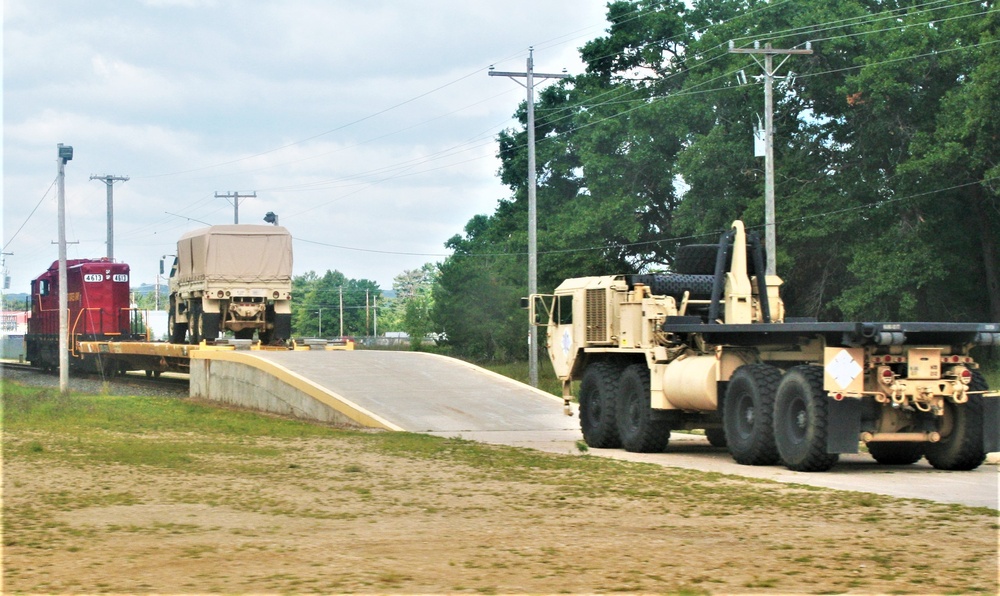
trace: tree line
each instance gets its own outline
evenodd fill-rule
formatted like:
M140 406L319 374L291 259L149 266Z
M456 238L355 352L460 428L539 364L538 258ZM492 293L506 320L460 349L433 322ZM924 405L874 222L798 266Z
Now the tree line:
M568 277L670 270L679 245L714 242L735 218L764 234L764 163L753 151L754 133L765 110L761 64L728 48L770 44L777 48L800 48L810 41L813 54L793 56L783 65L774 92L777 264L788 314L830 320L1000 321L1000 87L1000 14L993 1L759 0L622 0L608 3L606 33L580 47L586 73L542 87L535 105L539 290L548 293ZM518 305L527 288L527 158L526 104L515 111L521 125L498 134L499 179L510 191L491 214L476 215L446 245L453 253L442 262L400 274L394 282L395 297L380 304L379 329L443 333L454 354L479 360L523 360L527 347L527 318ZM335 288L343 288L351 335L362 327L364 291L376 291L374 282L346 279L335 271L320 277L312 273L297 280L295 326L301 331L317 325L315 305L335 302ZM335 311L323 309L323 327L333 329Z
M730 39L736 47L802 47L810 41L814 54L793 56L784 66L774 94L777 262L789 315L834 320L1000 321L1000 86L1000 13L992 1L907 2L882 0L796 1L718 0L641 0L609 2L607 33L580 48L587 72L541 89L535 106L537 176L539 290L547 293L567 277L670 270L678 245L715 241L735 218L764 233L764 163L753 152L753 132L765 109L760 67L749 55L729 52ZM433 290L432 319L458 354L483 360L524 358L528 321L517 305L527 286L526 105L516 111L522 126L499 133L500 180L511 190L492 214L475 216L446 245L454 253L440 264Z

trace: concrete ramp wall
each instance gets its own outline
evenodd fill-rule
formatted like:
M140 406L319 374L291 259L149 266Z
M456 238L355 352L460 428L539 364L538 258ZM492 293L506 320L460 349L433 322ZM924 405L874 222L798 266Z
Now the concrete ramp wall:
M465 436L539 430L559 430L579 434L578 421L563 414L563 399L459 360L426 353L378 351L237 351L195 353L191 363L191 396L213 400L258 410L329 422L395 430Z
M392 430L403 429L353 403L347 399L292 370L259 356L260 352L196 352L192 354L190 366L190 396L261 411L305 419L344 425Z

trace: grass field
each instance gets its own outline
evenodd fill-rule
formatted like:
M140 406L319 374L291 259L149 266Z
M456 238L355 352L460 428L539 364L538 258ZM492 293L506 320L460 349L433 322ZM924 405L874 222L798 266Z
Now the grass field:
M71 395L3 383L4 593L461 592L490 594L515 592L802 593L997 593L997 520L993 510L834 491L577 455L562 456L408 433L353 431L220 408L184 399Z

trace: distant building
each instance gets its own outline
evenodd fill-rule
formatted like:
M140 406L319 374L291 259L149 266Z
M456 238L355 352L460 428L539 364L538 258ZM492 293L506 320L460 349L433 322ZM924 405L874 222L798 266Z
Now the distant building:
M0 358L23 360L25 354L24 347L24 336L27 331L27 323L30 313L23 311L1 311L0 316Z

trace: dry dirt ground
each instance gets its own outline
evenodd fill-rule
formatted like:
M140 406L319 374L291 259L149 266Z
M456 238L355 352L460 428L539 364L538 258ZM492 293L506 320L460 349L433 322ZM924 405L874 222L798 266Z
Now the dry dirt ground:
M3 476L4 538L3 593L514 593L675 592L690 593L997 593L998 520L994 511L795 486L589 457L547 455L504 447L471 448L466 442L444 440L436 453L411 456L372 448L368 436L346 435L342 438L256 439L191 463L198 472L169 467L98 464L59 458L5 457ZM24 433L4 439L8 450L46 452L52 437ZM145 439L182 441L186 438L166 434Z

